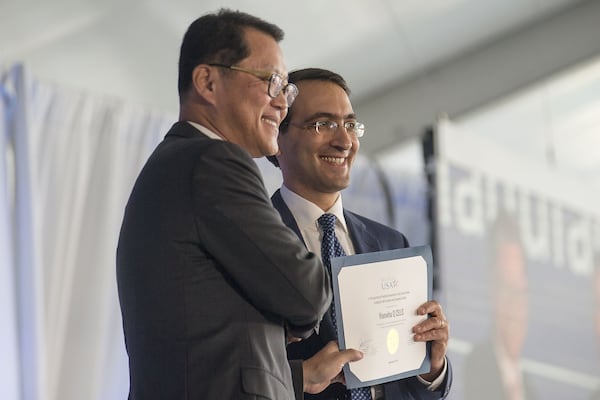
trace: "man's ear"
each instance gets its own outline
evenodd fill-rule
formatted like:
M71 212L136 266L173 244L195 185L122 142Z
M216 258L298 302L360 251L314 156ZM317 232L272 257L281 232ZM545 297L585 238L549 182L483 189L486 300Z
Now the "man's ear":
M192 73L192 82L195 93L205 101L214 105L215 99L215 91L216 83L215 81L218 77L217 71L206 64L200 64L195 67Z

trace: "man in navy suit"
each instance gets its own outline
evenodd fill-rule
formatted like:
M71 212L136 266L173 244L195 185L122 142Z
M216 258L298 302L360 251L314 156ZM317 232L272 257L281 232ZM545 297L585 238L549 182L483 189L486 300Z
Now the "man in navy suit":
M348 186L351 167L359 147L359 138L364 132L364 125L358 122L349 99L349 90L343 78L337 74L326 70L311 68L291 72L287 79L299 88L299 94L280 127L279 144L279 155L268 158L282 169L283 185L272 197L273 204L280 213L285 224L292 229L312 252L321 255L321 243L322 231L316 221L325 213L334 214L336 235L346 254L363 253L407 247L409 243L402 233L352 212L343 208L340 191ZM446 350L449 334L448 325L440 304L434 300L420 306L416 313L431 316L413 328L415 342L431 341L431 372L419 376L400 380L368 389L367 398L377 399L441 399L448 394L451 383L451 370L446 358ZM317 368L321 352L337 340L331 317L328 312L315 333L306 340L288 345L288 359L306 359L304 369ZM305 399L355 399L355 392L346 389L341 376L316 396L305 394Z

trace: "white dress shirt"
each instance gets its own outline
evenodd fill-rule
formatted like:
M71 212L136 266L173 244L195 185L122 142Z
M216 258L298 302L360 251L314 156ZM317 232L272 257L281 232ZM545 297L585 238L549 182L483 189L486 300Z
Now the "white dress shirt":
M328 210L324 212L321 208L290 190L283 184L280 191L282 197L295 219L308 250L316 254L321 258L321 249L322 233L317 219L325 213L336 215L335 230L336 235L346 254L351 255L355 254L354 246L351 241L343 213L343 208L341 196L339 196L333 206Z
M192 121L187 121L188 123L194 127L207 136L212 139L220 140L224 140L224 138L223 138L204 126Z

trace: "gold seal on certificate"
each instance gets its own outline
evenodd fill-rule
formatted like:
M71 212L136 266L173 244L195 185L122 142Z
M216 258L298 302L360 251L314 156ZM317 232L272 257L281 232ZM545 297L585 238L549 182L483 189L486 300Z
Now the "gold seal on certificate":
M398 332L395 328L391 328L388 332L387 337L387 349L389 354L393 355L398 351L399 343L399 337Z
M413 341L412 327L427 317L416 314L417 307L431 299L432 285L432 271L431 251L428 245L410 248L334 258L332 263L334 294L340 348L354 348L364 352L364 358L359 361L347 364L344 368L347 387L352 388L382 383L422 373L429 371L430 362L426 343Z

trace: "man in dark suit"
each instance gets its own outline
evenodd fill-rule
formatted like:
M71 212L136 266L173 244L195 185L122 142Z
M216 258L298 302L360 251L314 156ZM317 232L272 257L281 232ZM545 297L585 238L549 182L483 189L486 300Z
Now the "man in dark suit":
M287 337L302 337L311 332L326 310L331 299L329 280L318 258L307 251L295 235L284 226L270 202L257 167L252 158L277 152L278 127L298 91L289 83L279 43L284 34L278 27L245 13L223 10L202 17L191 24L183 39L179 64L180 121L175 124L147 161L136 181L126 208L117 250L117 280L130 372L130 399L197 400L212 399L292 399L297 391L301 396L304 385L327 381L339 373L342 363L362 357L358 351L339 352L334 349L324 356L333 368L307 371L303 381L301 363L296 364L294 385L286 354Z
M335 233L346 254L363 253L407 247L408 243L403 234L343 208L340 191L348 186L351 166L359 147L359 138L364 132L364 125L358 122L349 99L349 90L343 78L337 74L326 70L311 68L290 73L288 79L299 87L300 93L280 128L279 143L280 153L276 157L268 157L272 162L280 167L283 177L283 185L272 197L273 204L280 213L285 224L291 228L312 252L321 254L321 240L323 231L317 222L324 213L335 215ZM307 394L306 398L330 399L370 398L379 399L441 399L448 394L451 383L451 368L445 357L448 338L448 324L440 305L435 300L424 304L414 311L421 315L429 314L430 318L425 320L413 328L415 341L431 341L431 369L430 373L359 391L348 391L345 386L337 382L330 385L321 393L313 397ZM331 316L327 313L316 332L308 340L288 345L288 357L305 359L310 366L325 345L337 339Z

